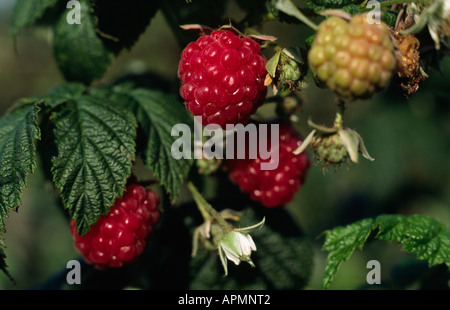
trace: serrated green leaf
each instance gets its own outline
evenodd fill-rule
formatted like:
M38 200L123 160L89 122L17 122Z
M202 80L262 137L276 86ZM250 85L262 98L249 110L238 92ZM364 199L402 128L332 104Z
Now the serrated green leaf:
M450 267L450 231L445 226L434 219L423 215L412 215L408 216L394 215L381 215L374 219L365 219L343 227L337 227L331 230L325 232L325 240L323 249L329 252L327 258L327 264L325 270L325 274L322 280L322 284L325 289L329 287L335 276L342 262L347 261L356 248L362 249L363 246L370 234L378 230L375 238L389 242L396 242L402 245L402 250L408 253L415 254L418 259L427 260L430 266L444 263Z
M64 83L59 85L58 85L51 90L46 94L41 96L21 98L19 101L20 104L32 104L36 102L44 101L47 106L53 107L57 105L69 101L67 100L72 100L77 97L83 94L85 87L82 83Z
M402 249L408 253L416 254L417 258L423 260L427 260L431 266L438 264L443 263L450 267L450 231L441 223L432 218L421 215L413 215L405 217L390 215L377 217L377 222L380 230L376 238L390 242L396 242L402 245Z
M45 95L41 97L47 105L54 106L67 101L72 100L82 95L85 89L84 85L80 83L64 83L55 87L49 92Z
M36 140L40 139L40 131L37 120L37 115L40 109L37 104L27 104L16 108L10 112L0 120L0 218L0 230L5 231L4 219L8 216L8 211L17 209L21 202L22 191L26 184L26 178L28 174L33 172L36 166Z
M382 21L387 24L387 25L391 27L395 27L395 25L397 18L398 13L391 11L387 11L387 10L382 12Z
M356 0L306 0L306 3L308 7L312 9L316 12L318 13L325 10L330 9L336 9L346 7L358 1Z
M97 24L90 1L86 0L80 0L80 8L81 20L80 24L71 24L67 23L66 14L62 14L55 26L54 33L54 53L59 68L67 81L77 81L85 84L89 84L95 79L102 77L109 65L113 54L104 45L96 30Z
M52 120L54 127L55 142L58 155L52 159L52 171L56 187L60 190L63 203L76 223L76 227L81 234L87 233L91 225L95 223L101 215L107 213L117 197L122 195L127 179L130 175L135 153L136 121L131 112L111 105L109 101L103 98L87 95L82 95L70 100L62 107L60 111L54 114Z
M147 144L143 154L146 167L152 171L158 179L160 184L164 186L173 201L177 199L181 187L185 181L191 167L193 163L193 159L174 159L171 153L171 146L178 137L171 136L171 132L174 125L179 124L185 124L189 126L192 133L193 124L193 120L179 101L173 96L162 92L144 89L136 89L130 92L130 96L137 102L135 113L139 124L142 128L147 140Z
M161 184L169 194L172 201L174 203L186 178L193 163L193 159L174 159L171 153L171 146L178 138L171 135L173 126L177 124L184 124L188 125L192 133L193 122L192 118L176 97L160 91L140 88L134 89L132 84L128 83L122 83L111 88L97 89L92 91L106 97L116 105L133 111L142 130L145 141L142 152L144 162L147 168L151 170Z
M38 19L42 17L46 10L55 5L59 0L41 0L37 1L23 0L18 0L15 4L12 19L12 26L11 31L13 38L16 37L22 28L34 25Z
M358 14L362 12L361 8L358 5L354 4L350 4L345 6L344 6L340 9L342 10L353 16L354 15Z
M327 258L327 264L325 270L325 274L322 280L322 286L326 289L330 285L337 273L341 264L349 259L356 248L362 249L374 226L374 221L371 219L364 219L364 220L342 227L338 227L325 232L326 239L323 246L323 250L329 251Z

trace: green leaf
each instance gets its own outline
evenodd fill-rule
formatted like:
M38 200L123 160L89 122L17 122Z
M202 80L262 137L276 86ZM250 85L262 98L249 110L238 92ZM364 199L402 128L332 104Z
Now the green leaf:
M17 210L21 202L21 198L23 189L26 185L26 178L29 173L33 173L36 166L36 142L40 137L40 131L37 118L38 112L40 111L39 104L32 102L27 103L23 103L12 110L0 120L0 160L1 164L0 169L0 229L4 232L6 231L4 221L8 214L9 210ZM0 235L0 268L13 283L15 282L8 271L5 260L6 258L2 237Z
M60 190L63 203L76 223L76 227L81 234L87 233L91 225L95 223L100 216L107 213L117 197L121 196L124 190L127 178L131 175L132 162L135 156L136 121L131 112L111 105L107 99L90 95L81 95L66 102L58 112L54 112L52 119L54 126L54 131L57 154L52 161L52 171L56 187Z
M68 24L66 18L66 14L62 13L55 26L54 33L54 52L57 63L64 77L68 81L77 81L85 84L89 84L95 79L102 77L109 65L113 54L104 45L102 40L96 33L97 24L90 1L86 0L80 0L81 8L81 24Z
M445 226L434 219L423 215L412 215L408 216L394 215L381 215L374 219L365 219L348 225L344 227L337 227L324 233L326 238L323 247L323 249L329 252L327 258L327 263L322 283L323 288L328 288L333 280L342 262L347 261L356 248L362 249L364 244L372 233L377 232L375 238L389 242L396 242L402 245L402 250L408 253L415 254L419 260L427 260L430 266L444 263L450 268L450 231Z
M340 266L343 262L348 260L356 248L362 249L363 246L370 234L373 228L373 219L366 219L361 221L354 223L344 227L338 227L326 232L325 231L326 239L323 246L323 249L329 252L327 259L327 264L325 268L325 275L322 280L322 285L325 289L328 288L334 278L335 277Z
M395 25L397 18L398 13L397 13L393 11L386 10L382 12L382 21L391 27L395 27Z
M171 151L172 144L180 137L171 135L173 126L177 124L186 124L193 133L193 119L182 104L178 101L176 97L160 91L141 88L133 88L133 83L122 83L116 85L111 88L94 89L90 92L109 98L107 99L114 104L133 111L136 117L143 135L144 143L140 145L143 159L146 167L153 172L161 185L165 187L173 203L177 198L181 188L185 181L193 163L193 159L177 159L173 158Z
M85 90L85 86L80 83L63 83L58 85L46 94L41 96L32 97L28 97L19 99L19 103L24 104L32 104L40 101L44 101L46 106L54 107L55 106L73 99L83 94Z
M40 138L40 130L38 126L37 115L40 109L37 104L26 104L16 108L10 112L0 120L0 160L1 164L0 173L0 230L5 231L4 219L7 217L9 210L16 210L21 202L22 191L26 184L26 178L29 173L33 173L36 166L36 140Z
M361 13L361 9L358 5L354 4L350 4L345 6L344 6L340 9L342 10L353 16L354 15L359 14Z
M46 10L56 5L59 0L41 0L37 1L23 0L18 0L15 4L12 19L12 26L11 31L13 38L16 37L22 28L31 26L35 24L39 18L43 16Z
M336 9L343 8L347 6L351 6L354 3L359 1L356 0L306 0L306 2L307 6L314 10L314 11L318 13L325 10L330 9Z
M139 88L130 92L130 96L135 100L136 104L135 112L139 125L140 125L147 140L143 156L146 167L152 171L158 179L160 184L164 186L173 201L177 199L181 187L185 181L193 163L193 159L174 159L171 152L171 146L179 138L171 135L172 127L177 124L184 124L188 125L192 133L193 121L184 106L178 101L176 97L162 92Z
M432 218L421 215L411 215L407 217L402 217L390 215L385 215L377 218L377 222L380 230L376 237L387 242L397 242L402 245L402 249L408 253L416 254L418 260L427 260L431 266L443 263L450 267L450 231L441 223Z
M47 105L54 106L67 101L78 97L82 95L85 89L84 85L80 83L64 83L55 87L49 92L45 95L41 97Z

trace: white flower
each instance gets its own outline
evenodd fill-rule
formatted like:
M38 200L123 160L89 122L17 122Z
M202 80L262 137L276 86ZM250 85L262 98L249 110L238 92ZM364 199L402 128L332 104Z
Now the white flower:
M256 251L256 246L250 235L234 231L232 231L224 236L220 244L220 251L223 251L227 258L232 261L237 265L239 265L241 261L251 261L250 259L251 251Z
M256 246L252 238L248 233L255 229L260 228L264 224L265 218L261 222L255 225L244 228L239 229L235 229L225 234L219 244L219 254L226 276L228 272L227 269L227 259L233 262L238 266L242 260L248 263L253 267L255 267L250 257L252 252L257 250Z

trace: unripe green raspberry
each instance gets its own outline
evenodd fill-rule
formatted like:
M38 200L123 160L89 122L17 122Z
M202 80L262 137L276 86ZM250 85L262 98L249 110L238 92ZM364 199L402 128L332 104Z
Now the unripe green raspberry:
M368 98L388 85L396 67L396 58L394 54L394 46L391 40L389 29L385 24L369 24L367 15L356 15L348 22L340 17L330 17L320 24L314 41L308 55L309 66L316 74L318 79L323 82L340 97L348 100Z
M339 164L349 159L349 157L347 149L343 143L341 138L338 133L327 135L319 135L313 138L310 144L314 150L314 154L317 160L318 160L325 166L329 166Z
M291 66L289 65L284 65L282 66L283 78L286 80L294 80L294 81L300 78L300 72Z
M301 65L296 61L289 56L284 53L281 53L279 62L277 70L278 78L278 86L281 91L287 90L292 91L299 89L301 85L301 81L303 78Z

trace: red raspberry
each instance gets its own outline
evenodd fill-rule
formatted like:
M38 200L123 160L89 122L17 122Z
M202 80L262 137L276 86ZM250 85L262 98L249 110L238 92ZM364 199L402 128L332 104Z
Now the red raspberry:
M100 269L105 269L109 267L121 267L123 264L132 262L141 254L145 247L148 239L153 234L153 228L159 221L160 217L160 213L157 207L159 200L157 193L151 190L147 190L141 186L136 184L132 184L127 187L122 198L117 199L107 215L100 217L98 221L94 224L86 235L80 236L76 230L74 220L71 221L70 230L75 242L75 247L84 257L86 261Z
M260 45L249 38L242 38L229 30L217 30L208 35L203 35L195 42L190 42L182 52L178 70L178 76L182 83L180 89L180 95L184 98L186 107L193 115L202 116L202 125L214 123L223 126L227 124L247 123L251 116L264 101L267 93L264 83L266 72L266 60L260 52Z
M226 159L225 164L229 172L229 177L231 181L239 186L242 192L249 194L252 200L261 202L264 206L269 208L282 206L290 202L305 180L307 171L311 165L309 156L304 152L298 155L293 154L293 151L299 147L303 141L301 137L289 123L281 123L279 129L279 143L271 147L279 147L278 167L273 170L261 170L261 162L269 162L270 159L261 159L258 154L257 159ZM270 138L270 125L268 130Z

